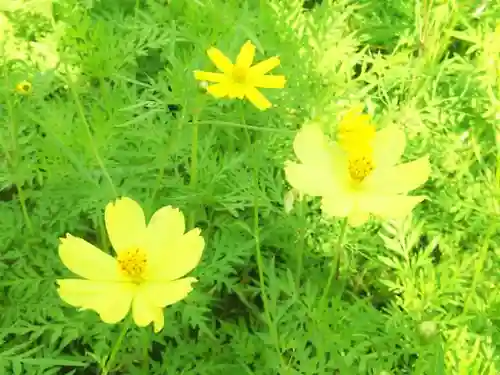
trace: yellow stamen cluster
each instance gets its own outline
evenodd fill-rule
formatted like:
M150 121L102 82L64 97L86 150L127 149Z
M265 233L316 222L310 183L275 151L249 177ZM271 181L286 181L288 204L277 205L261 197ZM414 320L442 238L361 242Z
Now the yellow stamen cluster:
M117 257L118 264L121 271L127 276L136 281L142 280L147 266L147 257L144 251L138 248L134 248L129 250L120 252Z
M340 146L346 153L348 158L348 168L350 176L354 182L358 183L362 181L372 172L375 167L373 159L373 155L372 142L376 131L374 125L371 124L369 115L362 113L362 108L356 107L347 113L343 118L339 125L338 134L337 138Z
M234 82L238 83L243 84L245 83L247 78L247 74L246 70L240 67L236 66L234 66L232 73L232 77L234 81Z

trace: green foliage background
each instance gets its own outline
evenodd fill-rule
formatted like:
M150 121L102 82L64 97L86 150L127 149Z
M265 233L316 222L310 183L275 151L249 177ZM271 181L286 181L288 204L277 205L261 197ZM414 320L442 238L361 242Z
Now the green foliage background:
M187 300L165 309L165 331L154 335L151 328L129 330L116 359L115 374L353 374L498 374L500 327L499 265L500 221L500 26L500 5L496 1L390 0L337 1L260 0L0 0L0 374L99 374L122 327L103 324L92 311L81 312L62 303L56 294L55 279L69 275L57 256L58 238L68 232L109 249L103 223L103 206L118 195L128 195L141 203L149 216L162 205L176 205L187 215L189 227L200 226L207 244L202 261L193 274L200 280ZM283 162L293 157L292 142L296 129L313 116L335 128L339 112L358 100L365 103L380 127L394 121L404 127L408 136L407 160L429 153L433 167L432 176L422 191L430 197L404 222L371 223L359 229L349 229L341 254L331 253L341 228L339 222L322 218L316 201L297 201L289 214L283 206L289 188L283 176ZM248 39L257 45L259 60L279 54L282 66L276 72L287 76L287 89L265 91L276 107L262 113L246 102L217 100L206 95L192 76L193 69L213 70L205 52L213 44L233 58ZM341 258L341 272L331 289L326 309L319 306L334 255ZM32 81L33 93L23 96L13 92L17 82Z

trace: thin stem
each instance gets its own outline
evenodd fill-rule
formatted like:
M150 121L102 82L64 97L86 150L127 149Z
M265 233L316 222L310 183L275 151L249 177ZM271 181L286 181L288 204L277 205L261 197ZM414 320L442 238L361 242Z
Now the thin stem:
M19 184L17 188L18 192L18 196L23 216L27 226L31 233L33 233L33 226L27 209L26 200L23 189Z
M122 329L120 333L118 338L114 344L112 348L109 356L102 370L102 375L108 375L110 372L112 368L113 363L118 352L121 347L124 338L131 324L131 318L127 318L125 323L123 324Z
M17 167L19 157L18 154L18 150L17 133L18 131L16 123L14 119L14 109L10 97L7 101L7 105L8 113L10 121L10 132L13 151L14 156L10 157L11 156L7 148L5 148L5 153L10 169L12 170ZM27 209L26 200L22 186L24 182L16 179L14 182L17 187L18 197L22 212L24 220L30 232L33 233L33 226ZM17 174L13 171L13 175Z
M96 146L95 145L90 126L86 118L82 104L77 93L76 92L70 79L68 79L67 83L71 90L75 103L77 107L80 118L83 123L90 142L91 149L100 168L104 176L108 182L113 193L115 197L118 195L116 189L112 180L107 170Z
M486 260L488 253L489 241L492 235L496 228L496 223L495 225L493 221L488 228L482 242L482 245L479 251L479 256L477 261L475 265L475 271L472 283L470 288L470 292L467 297L464 303L464 306L462 311L462 315L466 315L469 310L475 294L476 294L476 287L478 283L479 278L483 275L484 269L484 264Z
M256 258L258 270L260 291L262 298L265 318L280 362L281 367L284 371L287 367L281 354L278 330L272 319L270 311L268 295L266 291L264 273L264 264L260 246L259 225L259 205L257 192L259 188L258 183L258 169L254 163L259 159L255 158L252 162L252 176L255 192L253 204L254 208L253 213L253 229L255 240L255 244ZM249 147L253 146L250 135L247 128L243 128L245 133ZM243 113L240 108L242 124L245 124L245 119Z
M336 278L339 272L340 262L340 253L342 246L343 241L345 236L348 222L348 218L344 218L341 224L341 230L333 251L334 261L331 267L329 276L321 298L319 305L322 310L324 308L324 304L334 278Z
M265 286L264 271L264 267L262 255L260 245L259 226L258 205L257 196L254 199L254 228L253 228L255 239L255 243L256 257L258 269L259 281L260 290L263 302L264 308L264 312L268 327L276 349L282 368L285 369L286 367L282 357L281 352L278 333L277 328L273 321L270 313L269 302ZM253 174L255 175L255 169ZM256 176L254 177L254 181L255 180Z
M196 188L198 176L198 135L199 131L198 118L194 117L192 122L193 126L192 133L191 158L190 173L190 186L192 192ZM189 216L189 227L193 229L195 222L195 212L196 211L192 210Z
M297 270L296 271L297 286L299 288L302 275L303 267L303 260L305 244L305 235L306 231L305 228L304 205L304 199L301 199L299 203L299 216L301 220L301 224L299 230L299 236L300 240L298 248Z

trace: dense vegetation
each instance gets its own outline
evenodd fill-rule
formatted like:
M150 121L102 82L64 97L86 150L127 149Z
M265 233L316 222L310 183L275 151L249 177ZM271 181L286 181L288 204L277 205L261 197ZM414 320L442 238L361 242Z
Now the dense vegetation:
M431 0L345 1L251 0L0 0L0 374L191 374L340 374L425 374L496 375L500 371L499 349L500 331L499 259L500 251L500 5L494 1L479 2ZM116 346L123 324L107 325L91 310L81 311L63 302L57 294L56 279L71 276L58 255L59 238L70 232L104 249L110 249L104 223L104 206L118 196L130 196L141 204L148 217L161 206L172 205L184 211L188 228L200 227L206 244L202 260L192 273L199 281L186 299L165 309L165 328L159 333L133 326ZM363 103L378 129L395 122L407 133L406 161L428 154L433 169L430 178L418 192L428 197L405 220L373 220L358 228L347 227L341 251L336 248L343 221L322 216L319 200L307 197L301 200L285 179L284 163L295 158L292 145L296 132L311 119L335 129L341 113L355 103ZM213 45L233 60L247 39L257 46L256 61L279 55L282 64L272 73L286 75L286 88L262 90L274 107L262 112L246 100L213 98L193 76L193 70L216 71L205 53ZM340 269L330 288L326 290L328 274L338 258ZM328 303L319 304L325 289Z

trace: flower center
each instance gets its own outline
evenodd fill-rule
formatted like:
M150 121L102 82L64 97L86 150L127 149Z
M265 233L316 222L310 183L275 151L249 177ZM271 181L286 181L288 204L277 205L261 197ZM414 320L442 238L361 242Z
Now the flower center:
M348 169L350 177L356 182L361 182L372 172L375 167L372 156L370 148L366 146L366 149L361 152L355 152L348 155Z
M348 168L349 174L355 184L362 182L373 170L375 166L373 159L373 152L371 144L374 138L376 132L375 128L370 122L369 116L361 113L361 111L355 108L346 115L339 125L337 138L340 146L347 154L348 162Z
M246 82L247 74L247 69L242 68L234 65L232 73L232 78L235 83L243 84Z
M144 274L146 270L147 262L147 258L146 254L142 249L138 248L134 248L119 253L117 257L118 264L121 271L135 282L141 282L144 278Z

